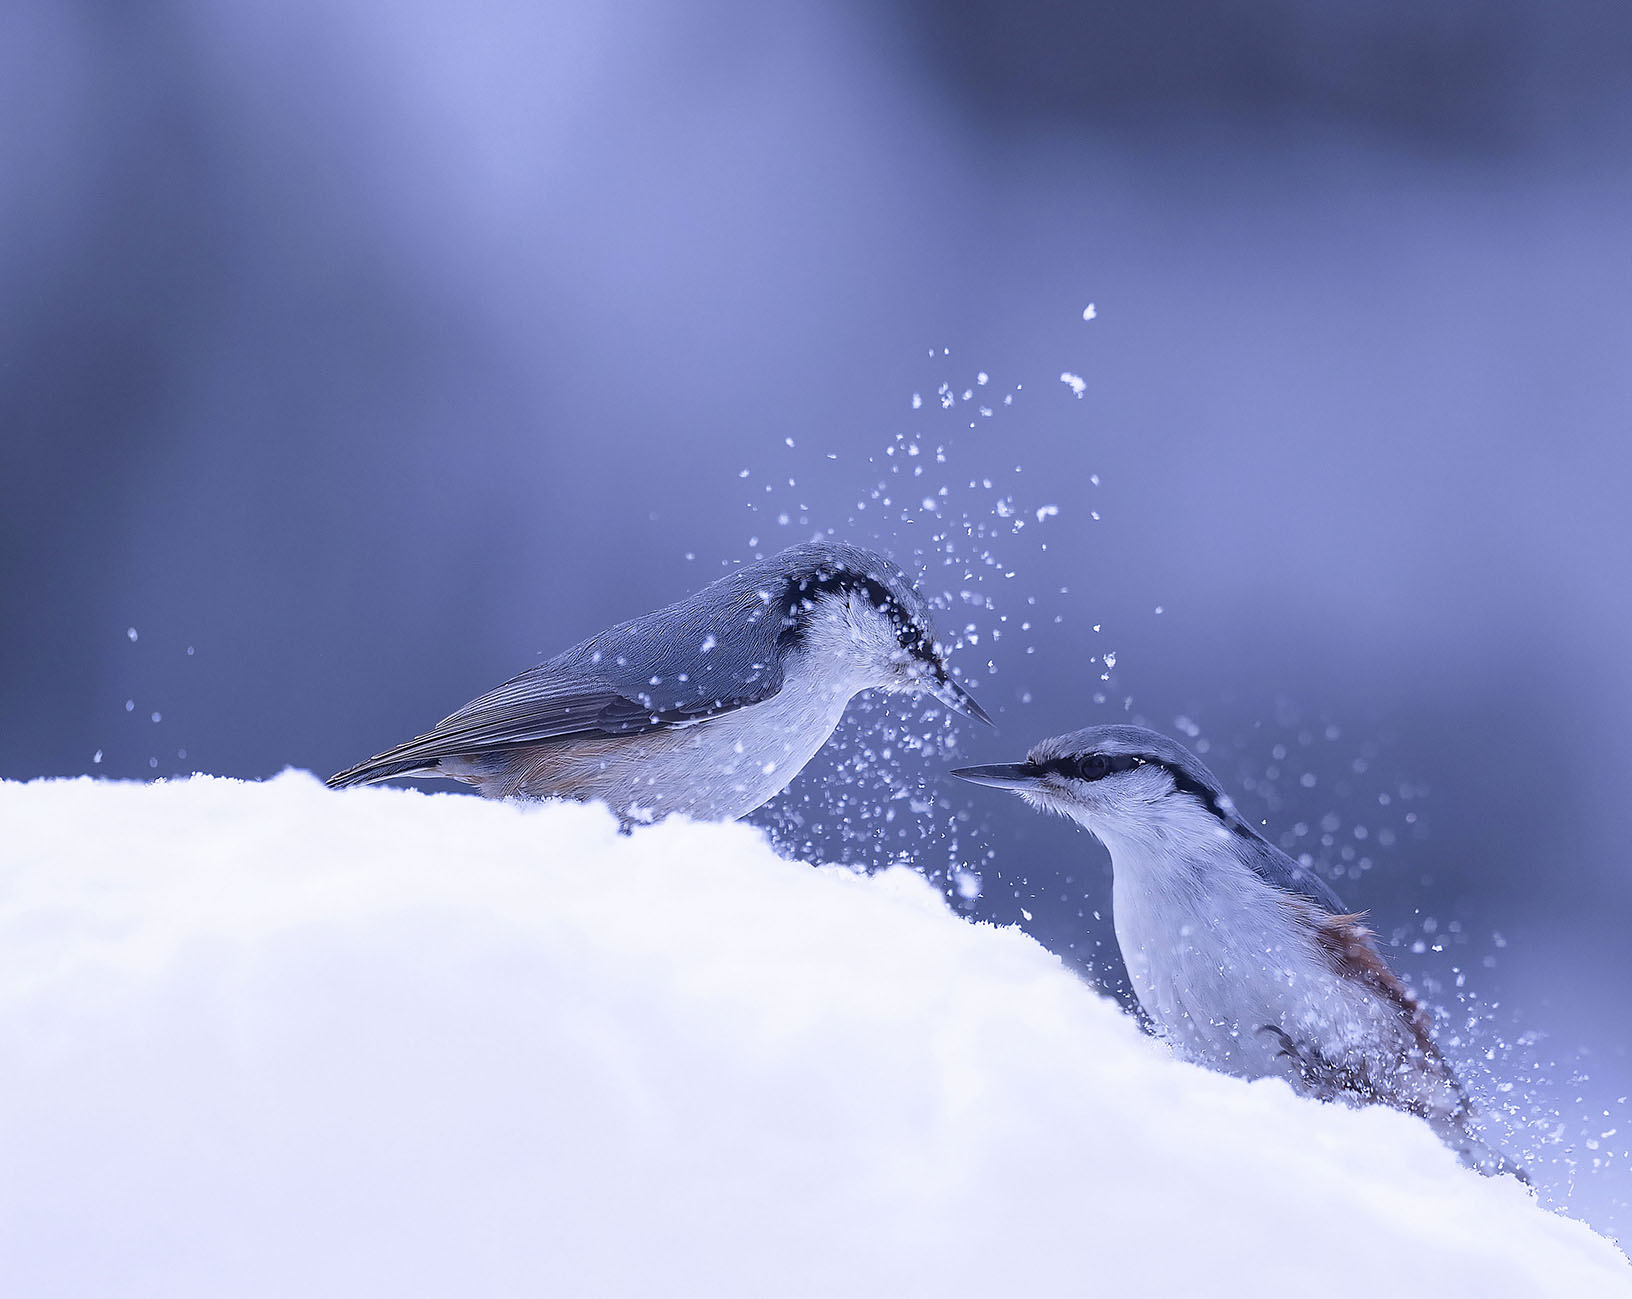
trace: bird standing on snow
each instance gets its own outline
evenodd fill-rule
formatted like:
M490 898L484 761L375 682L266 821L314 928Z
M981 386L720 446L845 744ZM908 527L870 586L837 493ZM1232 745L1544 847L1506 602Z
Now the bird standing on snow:
M1248 1078L1283 1076L1300 1092L1320 1098L1384 1104L1422 1117L1471 1165L1487 1173L1522 1172L1473 1135L1470 1101L1430 1036L1430 1016L1381 957L1359 915L1347 913L1329 887L1243 821L1213 775L1182 745L1141 727L1107 724L1044 740L1019 764L970 767L952 772L963 779L1016 792L1034 807L1068 816L1100 840L1112 856L1114 929L1139 1004L1180 1054L1212 1068Z
M446 777L472 784L483 796L603 800L628 824L680 813L701 819L736 819L784 789L833 733L851 697L869 688L930 694L949 707L990 724L990 719L949 671L924 598L900 569L878 554L842 543L813 541L739 568L674 605L599 633L464 706L435 729L328 779L335 788L399 777Z

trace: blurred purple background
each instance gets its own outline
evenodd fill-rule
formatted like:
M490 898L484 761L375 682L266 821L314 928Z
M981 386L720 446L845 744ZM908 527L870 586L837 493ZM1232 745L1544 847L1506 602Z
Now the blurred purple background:
M1039 736L1125 715L1199 736L1244 809L1337 872L1345 902L1367 908L1407 974L1494 1012L1451 1053L1521 1083L1522 1140L1553 1196L1608 1230L1628 1230L1629 874L1632 388L1632 9L1603 3L1286 3L749 5L430 3L249 6L12 0L0 33L0 775L329 772L427 726L469 697L608 622L663 604L740 559L832 527L929 570L932 588L981 593L946 619L977 634L958 654L1003 729L953 741L981 760L1019 756ZM938 778L939 754L908 781L958 837L926 869L966 863L985 877L971 914L1025 927L1117 988L1105 864L1084 836ZM810 818L816 850L870 861L914 845L899 827L861 844ZM851 772L834 752L808 772L773 822Z

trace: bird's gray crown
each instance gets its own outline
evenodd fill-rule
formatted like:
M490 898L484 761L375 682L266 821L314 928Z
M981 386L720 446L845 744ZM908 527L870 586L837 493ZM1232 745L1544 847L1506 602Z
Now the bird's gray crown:
M889 618L901 646L918 658L934 661L938 656L934 643L934 626L929 606L913 582L898 566L880 554L842 542L818 541L797 545L767 559L746 565L721 581L763 581L773 578L783 583L782 606L785 642L799 641L808 626L808 615L823 596L859 594Z
M1177 791L1194 796L1205 808L1232 829L1252 833L1239 816L1220 782L1189 749L1167 736L1140 726L1108 723L1041 740L1028 754L1028 766L1080 779L1096 780L1139 765L1155 765L1167 772Z
M952 773L973 782L1016 791L1044 808L1071 816L1103 839L1118 818L1151 816L1153 793L1159 803L1167 790L1157 781L1153 789L1148 773L1153 768L1166 775L1175 795L1191 799L1229 832L1222 841L1209 840L1210 847L1227 842L1230 857L1249 868L1267 884L1301 898L1336 916L1345 912L1335 893L1309 866L1290 857L1242 819L1215 776L1182 744L1145 728L1128 725L1100 725L1045 739L1032 748L1025 763L964 768ZM1117 798L1115 776L1138 771L1147 774L1127 782L1140 795L1131 801ZM1092 792L1075 790L1066 782L1087 782ZM1111 779L1110 788L1098 783Z

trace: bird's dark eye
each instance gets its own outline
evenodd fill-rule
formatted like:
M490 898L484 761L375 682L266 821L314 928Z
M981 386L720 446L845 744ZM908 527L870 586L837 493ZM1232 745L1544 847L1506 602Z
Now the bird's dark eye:
M1097 781L1108 775L1112 768L1111 762L1104 754L1092 753L1076 759L1074 775L1085 781Z

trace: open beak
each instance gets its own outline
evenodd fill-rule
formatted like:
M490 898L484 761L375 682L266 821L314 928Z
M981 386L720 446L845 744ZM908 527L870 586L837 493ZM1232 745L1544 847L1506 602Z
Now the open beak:
M1037 785L1041 778L1039 771L1028 763L1014 764L999 764L967 767L952 770L950 774L966 781L996 788L1013 790L1028 789Z
M965 687L949 676L943 676L930 686L930 692L943 704L961 714L995 729L996 724Z

